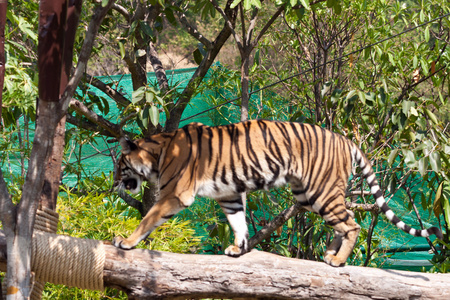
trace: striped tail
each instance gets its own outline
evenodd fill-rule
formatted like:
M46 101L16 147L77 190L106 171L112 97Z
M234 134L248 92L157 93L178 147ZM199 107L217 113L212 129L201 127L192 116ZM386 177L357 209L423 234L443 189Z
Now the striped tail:
M376 204L380 207L381 210L392 223L405 232L413 236L420 237L428 237L434 234L438 238L442 240L443 236L439 228L433 227L427 229L419 230L413 228L407 225L397 217L387 204L380 188L371 164L366 157L356 145L352 145L352 155L353 161L357 163L361 170L364 178L366 179L371 190L372 194L376 200Z

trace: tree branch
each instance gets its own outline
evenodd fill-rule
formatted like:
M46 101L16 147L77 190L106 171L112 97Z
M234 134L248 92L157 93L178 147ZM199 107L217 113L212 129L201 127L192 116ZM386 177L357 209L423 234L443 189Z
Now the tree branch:
M104 129L97 124L68 114L66 116L66 120L67 122L80 128L94 132L97 132L104 136L111 137L115 137L115 136L111 134L111 132Z
M119 92L95 77L85 74L86 79L89 84L97 88L103 92L121 106L125 108L126 107L131 103L129 99L128 99Z
M143 210L143 203L135 199L124 191L119 189L118 192L119 197L123 199L127 204L128 205L136 209L140 212L143 217L145 214Z
M111 136L118 138L121 136L121 130L122 128L118 125L111 122L100 116L88 108L82 103L76 99L72 99L70 102L70 107L72 108L78 113L83 116L84 116L90 121L96 124L107 131L110 132Z
M180 12L181 13L177 13L177 15L179 19L179 21L184 27L189 34L196 39L201 43L208 49L212 49L212 45L210 41L203 35L198 31L199 30L192 25L191 25L187 19L185 14Z
M127 9L124 7L118 4L114 3L111 8L116 11L124 17L126 21L129 21L130 19L130 15Z
M176 130L178 128L182 113L192 97L197 87L205 76L215 59L220 50L231 34L231 30L228 25L224 25L224 26L213 43L213 47L207 51L207 52L199 66L194 73L186 87L181 94L176 104L167 106L170 112L170 116L167 121L165 126L164 131L168 132ZM233 0L228 0L226 5L225 12L224 12L233 27L236 17L236 8L231 10L230 6Z
M234 21L231 21L228 17L226 13L220 6L217 2L216 0L210 0L216 10L221 14L225 21L225 25L231 32L236 41L237 45L238 45L239 49L243 49L243 43L239 35L235 32L234 27Z
M253 48L257 46L258 43L262 37L275 21L282 12L284 11L285 7L286 6L280 6L273 16L271 18L265 25L259 33L258 35L253 42L252 46Z

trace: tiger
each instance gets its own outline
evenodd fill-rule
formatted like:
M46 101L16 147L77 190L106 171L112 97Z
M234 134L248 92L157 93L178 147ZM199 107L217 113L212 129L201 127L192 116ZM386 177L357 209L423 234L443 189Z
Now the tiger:
M412 228L399 219L388 206L378 183L371 164L363 152L355 144L345 137L316 125L280 121L252 120L239 123L212 127L197 123L189 124L170 133L162 133L134 141L121 137L120 142L122 150L113 184L118 188L128 190L132 193L140 193L142 182L149 181L159 185L159 199L144 217L133 233L127 238L116 236L111 243L118 248L130 249L149 236L152 231L180 211L193 203L196 195L215 199L225 214L234 234L234 243L224 250L225 255L236 257L249 251L248 240L249 235L246 221L244 192L265 190L289 184L294 198L304 208L321 216L334 231L334 237L323 255L324 262L336 268L345 264L355 245L360 231L360 226L355 222L352 212L346 209L345 194L353 166L359 166L363 177L367 182L379 208L394 225L413 236L427 237L434 234L442 241L442 232L436 227L420 230Z

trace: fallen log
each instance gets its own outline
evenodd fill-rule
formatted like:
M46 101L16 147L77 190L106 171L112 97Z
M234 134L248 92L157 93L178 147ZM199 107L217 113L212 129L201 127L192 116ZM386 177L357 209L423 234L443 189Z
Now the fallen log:
M105 261L103 275L104 285L126 291L130 299L187 299L210 298L295 299L446 299L450 293L450 274L432 274L350 266L335 268L319 262L288 258L255 250L238 258L216 255L180 254L139 249L125 251L105 244ZM5 267L6 251L4 236L0 234L0 267Z
M126 288L131 298L142 299L172 298L176 299L197 298L247 298L270 299L390 299L444 299L450 295L450 276L443 274L431 274L350 266L335 268L319 262L288 258L255 250L238 258L223 256L183 254L141 250L123 251L108 245L106 252L106 260L104 274L105 285L121 289Z

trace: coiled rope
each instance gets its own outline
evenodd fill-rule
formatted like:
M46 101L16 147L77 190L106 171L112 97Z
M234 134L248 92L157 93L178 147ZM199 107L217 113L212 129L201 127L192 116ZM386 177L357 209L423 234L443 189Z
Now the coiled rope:
M31 299L36 300L41 299L42 292L46 281L55 284L62 284L83 289L97 290L104 291L103 278L103 273L105 258L105 253L103 243L97 240L83 239L67 236L55 234L57 230L59 215L51 209L43 208L37 211L33 236L31 259L31 269L34 274L34 281L31 293Z
M43 208L37 212L35 223L35 230L33 235L31 268L35 273L36 281L47 282L86 289L95 290L104 290L103 281L103 271L105 259L105 253L102 241L87 239L83 239L67 236L55 234L58 222L58 214L52 210Z

